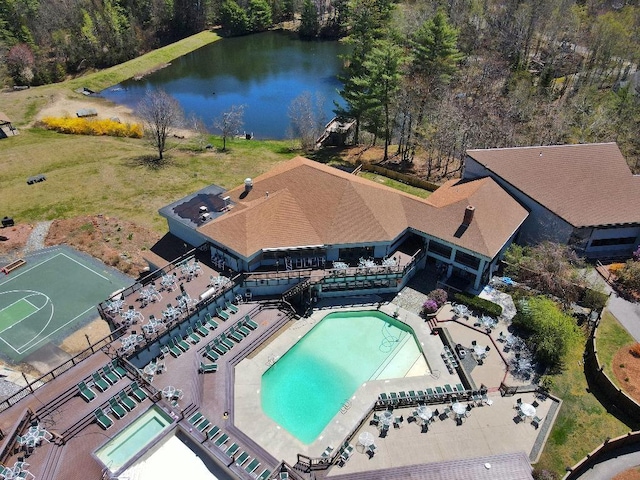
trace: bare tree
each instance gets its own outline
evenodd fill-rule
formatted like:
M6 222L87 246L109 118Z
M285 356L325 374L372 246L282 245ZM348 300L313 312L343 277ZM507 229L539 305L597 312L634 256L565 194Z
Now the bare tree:
M137 115L142 119L145 129L145 135L149 137L151 143L158 151L159 161L162 161L164 152L167 148L167 139L175 130L183 124L184 114L182 109L177 100L172 97L163 90L147 90L143 98L138 105L137 110Z
M291 137L300 139L302 148L306 150L310 150L315 146L315 142L320 136L326 123L324 111L324 102L322 97L317 95L314 97L310 92L306 91L300 95L293 99L288 110L288 114L290 121Z
M227 137L232 136L238 132L244 123L244 105L232 105L229 111L224 112L214 120L214 127L221 131L223 142L222 152L226 150L226 141Z

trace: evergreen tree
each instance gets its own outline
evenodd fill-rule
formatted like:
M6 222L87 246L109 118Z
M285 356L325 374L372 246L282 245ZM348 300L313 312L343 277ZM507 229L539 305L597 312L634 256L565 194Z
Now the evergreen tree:
M249 22L251 31L263 31L272 25L272 10L267 0L250 0L249 5Z
M230 35L241 35L247 33L249 25L249 21L246 12L233 0L224 0L220 8L220 20L223 30Z
M301 37L306 38L315 38L318 34L320 27L317 8L311 0L304 0L303 9L301 15L301 21L298 32Z

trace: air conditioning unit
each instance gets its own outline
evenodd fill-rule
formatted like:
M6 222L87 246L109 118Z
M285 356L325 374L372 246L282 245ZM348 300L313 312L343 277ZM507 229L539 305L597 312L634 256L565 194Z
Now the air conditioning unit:
M199 212L202 214L206 213L207 211L208 213L208 209L207 206L203 206L205 205L199 207Z
M206 212L204 213L202 213L200 217L201 221L205 222L209 220L211 216L210 213Z

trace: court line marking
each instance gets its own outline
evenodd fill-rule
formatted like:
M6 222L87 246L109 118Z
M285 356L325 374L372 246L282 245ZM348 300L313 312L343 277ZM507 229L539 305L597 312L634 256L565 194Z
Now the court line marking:
M32 294L36 294L44 296L47 300L44 305L43 308L50 302L52 306L52 311L50 316L44 327L45 328L50 324L53 318L53 314L55 309L53 302L48 295L38 291L23 289L19 290L13 290L2 292L0 294L11 293L20 293L27 292ZM12 344L2 337L3 333L9 330L14 326L20 323L41 310L43 309L37 309L36 312L33 312L0 332L0 339L6 344L15 352L20 355L26 350L19 351L25 346L16 348ZM27 345L38 337L36 336L29 342L24 345ZM24 296L20 299L28 301Z
M55 255L25 270L23 270L19 273L10 277L9 279L4 282L0 283L0 285L4 285L26 273L52 260L60 255L63 255L63 253L59 253Z
M8 309L19 302L26 299L23 297L19 299L5 307L1 309L0 308L0 313L7 309ZM16 291L7 292L5 293L10 293L17 292L17 289ZM4 293L6 292L1 292Z
M110 283L112 283L109 279L91 268L85 265L73 258L64 253L59 254L62 255L81 266L98 276L102 278Z
M28 300L26 299L28 298L24 297L23 300L29 304L38 311L42 309L36 306ZM47 296L47 303L50 300ZM46 306L46 303L45 304Z

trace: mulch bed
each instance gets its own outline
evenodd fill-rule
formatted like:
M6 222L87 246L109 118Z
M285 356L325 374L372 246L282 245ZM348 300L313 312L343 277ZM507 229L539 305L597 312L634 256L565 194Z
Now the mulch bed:
M628 346L619 349L612 360L612 364L613 371L617 379L618 383L625 392L636 401L640 402L640 359L633 356L630 352Z

